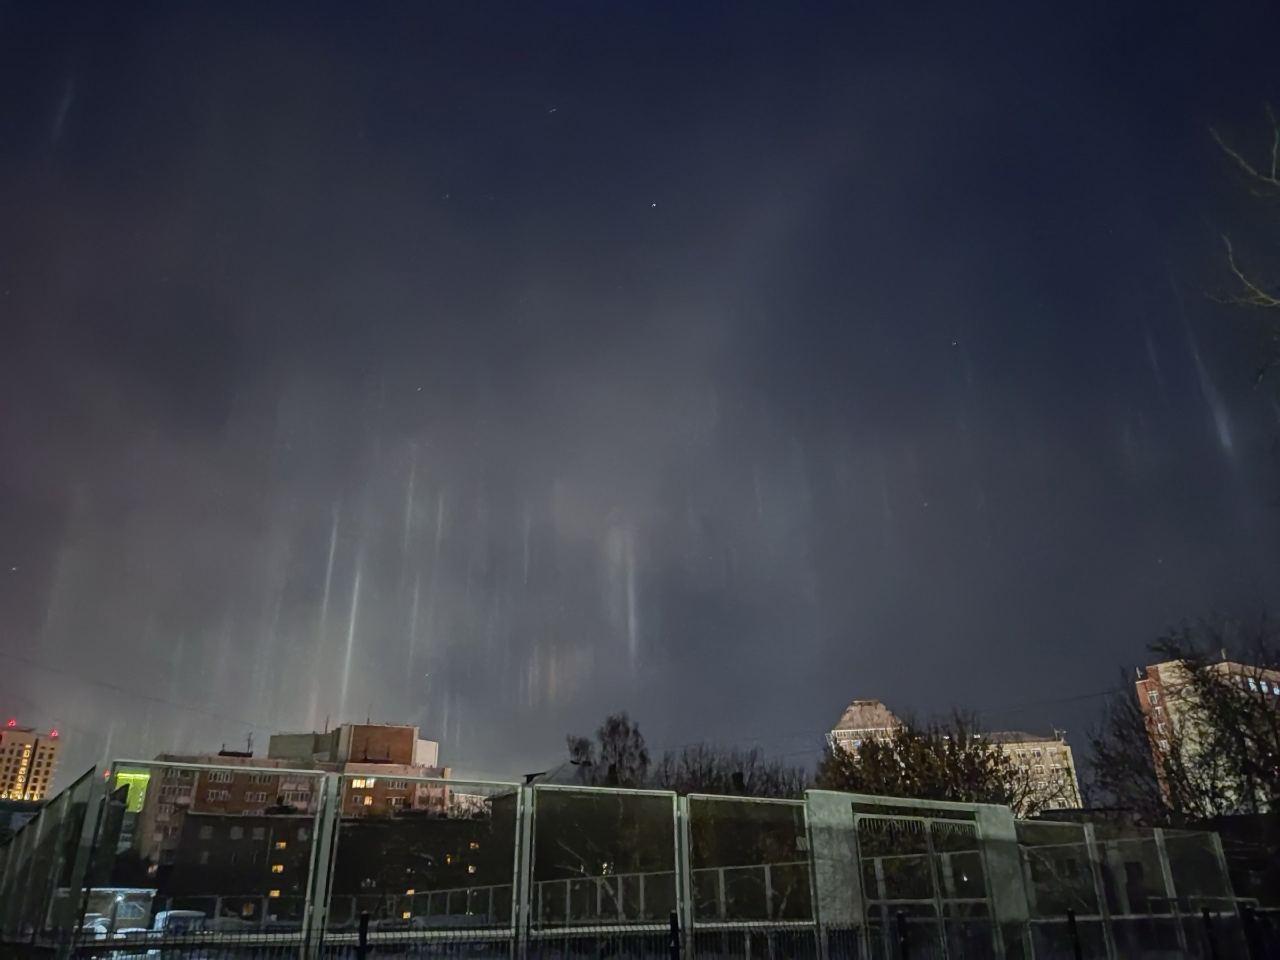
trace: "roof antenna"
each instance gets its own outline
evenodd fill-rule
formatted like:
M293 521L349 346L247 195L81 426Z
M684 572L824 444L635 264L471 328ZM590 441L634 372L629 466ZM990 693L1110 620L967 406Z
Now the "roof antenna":
M253 753L253 734L251 730L247 735L246 742L246 749L251 757Z
M330 715L326 714L324 725L323 733L327 734L330 721Z

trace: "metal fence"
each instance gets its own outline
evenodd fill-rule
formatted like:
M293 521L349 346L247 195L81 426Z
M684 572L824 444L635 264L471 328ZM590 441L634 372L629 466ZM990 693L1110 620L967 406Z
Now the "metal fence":
M23 956L261 958L458 957L530 960L553 956L856 960L1235 958L1275 956L1276 917L1234 897L1216 834L1016 820L1007 807L923 802L812 790L802 802L647 791L329 774L311 770L123 761L78 779L0 849L0 939Z

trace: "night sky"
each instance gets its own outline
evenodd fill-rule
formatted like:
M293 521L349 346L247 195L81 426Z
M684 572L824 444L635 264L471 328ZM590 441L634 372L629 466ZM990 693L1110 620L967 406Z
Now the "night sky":
M1208 299L1224 282L1218 233L1230 229L1258 259L1269 251L1207 127L1260 147L1264 100L1280 101L1275 4L306 3L95 3L0 4L0 712L64 732L62 781L103 758L264 743L268 732L371 717L419 723L458 772L509 776L558 763L567 731L590 732L609 710L628 709L656 747L719 739L807 764L848 699L870 696L922 716L966 705L998 727L1065 728L1079 747L1107 689L1165 625L1190 617L1280 610L1280 413L1273 385L1253 386L1258 357L1248 316Z

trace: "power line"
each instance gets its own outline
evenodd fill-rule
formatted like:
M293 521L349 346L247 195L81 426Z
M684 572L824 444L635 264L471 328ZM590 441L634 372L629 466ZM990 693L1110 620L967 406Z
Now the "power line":
M12 660L36 669L60 676L65 676L84 684L99 687L131 699L161 704L175 709L245 726L256 729L269 729L273 725L237 717L214 710L189 704L152 694L141 693L112 682L94 678L85 677L73 671L47 665L12 652L0 651L0 659Z

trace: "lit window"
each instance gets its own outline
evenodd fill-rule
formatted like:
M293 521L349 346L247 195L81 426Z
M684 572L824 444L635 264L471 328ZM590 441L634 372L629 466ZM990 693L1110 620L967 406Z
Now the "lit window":
M1254 678L1251 677L1247 679L1249 690L1256 692L1258 688Z
M366 783L365 779L361 778L356 778L351 781L352 788L357 789L362 789L366 787Z
M446 865L451 865L454 859L452 854L447 854L445 859Z
M409 920L411 917L411 911L402 911L402 920Z
M467 873L474 875L477 869L475 864L470 864L467 868Z
M269 898L279 898L281 895L281 891L278 889L271 889L268 894Z
M405 896L411 896L415 895L415 888L408 888L405 892Z
M372 795L365 795L363 801L363 806L371 806L373 803L373 799L374 799Z
M1269 693L1270 689L1267 680L1260 680L1259 682L1261 689L1263 693Z
M478 841L472 840L469 844L469 849L473 850L477 850L481 847Z
M284 864L271 864L271 872L274 874L282 874L284 871Z
M283 840L277 840L274 844L274 848L278 850L283 850L287 848L287 841Z

